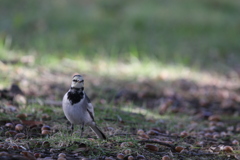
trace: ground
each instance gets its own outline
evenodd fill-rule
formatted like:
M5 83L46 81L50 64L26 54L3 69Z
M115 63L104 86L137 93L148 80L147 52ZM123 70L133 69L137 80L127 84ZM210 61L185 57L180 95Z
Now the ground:
M80 138L80 127L76 128L72 135L70 131L70 126L65 118L61 108L61 100L64 94L68 89L71 82L72 74L62 72L55 70L50 70L42 66L31 66L27 63L6 61L1 63L2 70L3 74L8 74L9 79L14 79L8 88L1 89L1 152L0 156L5 157L28 159L51 157L52 159L56 159L60 153L64 153L67 159L77 159L81 158L114 159L121 157L127 159L132 156L138 159L145 156L145 159L160 159L164 156L174 159L239 159L239 134L240 130L239 115L239 102L240 100L239 89L235 80L228 79L228 83L221 83L218 81L225 82L224 78L210 78L200 83L193 80L180 78L175 80L170 80L160 75L154 78L140 77L134 79L127 79L116 78L94 74L84 74L86 92L91 99L95 107L95 114L97 123L107 136L108 140L104 141L97 139L96 135L88 128L85 129L83 138Z

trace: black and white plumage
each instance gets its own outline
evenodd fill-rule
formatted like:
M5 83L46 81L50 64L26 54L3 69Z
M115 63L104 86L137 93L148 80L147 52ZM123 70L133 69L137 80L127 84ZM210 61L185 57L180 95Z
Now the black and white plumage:
M73 125L81 125L81 137L84 130L84 126L87 125L93 130L100 139L106 139L106 137L102 131L98 128L94 120L94 109L88 97L84 92L84 80L82 76L80 75L76 75L74 76L73 77L71 87L68 92L64 95L62 103L63 110L66 117L70 122L72 127L71 126L72 130L74 129Z

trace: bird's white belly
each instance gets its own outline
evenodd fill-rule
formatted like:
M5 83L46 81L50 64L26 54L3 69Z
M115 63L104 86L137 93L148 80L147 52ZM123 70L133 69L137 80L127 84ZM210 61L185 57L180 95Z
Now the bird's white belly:
M67 106L68 108L67 110L66 107L62 110L64 110L64 113L68 120L73 124L82 124L84 122L84 118L83 116L84 114L82 113L82 109L78 108L76 110L76 106ZM77 107L79 107L78 105Z
M68 120L73 124L82 124L89 125L93 122L90 117L89 113L82 107L80 106L82 105L76 104L75 105L71 106L73 105L64 105L63 108L64 113Z

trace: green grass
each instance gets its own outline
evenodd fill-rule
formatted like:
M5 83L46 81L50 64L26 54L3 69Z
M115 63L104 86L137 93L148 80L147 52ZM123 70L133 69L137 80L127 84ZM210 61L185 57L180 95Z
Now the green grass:
M239 57L238 53L240 49L238 44L239 40L239 25L240 21L238 17L240 13L239 8L240 2L232 0L229 1L225 0L203 1L189 0L179 1L175 0L165 1L125 1L118 2L100 1L84 2L71 1L67 2L63 1L37 1L33 2L25 0L21 7L16 3L3 0L1 3L1 17L2 21L0 25L0 38L6 47L12 50L21 50L20 52L32 54L31 50L36 51L39 61L49 62L48 59L40 58L44 55L52 55L56 59L78 57L76 59L87 58L91 61L101 58L106 58L110 60L121 60L128 61L132 58L142 60L156 60L157 63L172 64L197 67L201 69L211 68L220 72L226 71L226 66L234 67L238 62ZM4 9L6 5L8 10ZM53 63L52 59L49 63Z
M192 117L185 115L167 114L163 116L145 109L138 110L138 108L132 104L126 105L123 107L108 105L103 108L97 105L95 108L96 121L108 136L108 141L103 141L96 139L92 140L85 137L95 137L95 135L87 126L85 129L84 138L80 138L80 127L76 126L75 129L74 134L71 134L66 124L67 120L62 118L63 114L60 107L51 107L50 109L55 112L49 112L44 110L50 106L31 105L27 105L26 108L20 111L32 115L26 118L30 120L35 116L34 120L41 120L41 114L47 113L51 116L51 120L44 121L44 124L50 125L52 128L53 134L36 138L26 139L20 140L22 141L12 139L11 144L21 145L24 147L28 147L33 153L41 153L44 149L41 143L48 141L50 144L50 148L53 148L57 152L62 149L67 149L62 152L67 153L69 157L71 153L78 153L83 156L90 158L98 158L102 156L115 156L119 153L123 153L127 149L131 149L131 155L143 154L145 157L157 159L163 157L157 155L152 152L145 149L144 145L139 145L138 141L141 141L136 138L137 129L142 129L146 132L152 128L160 128L169 132L178 134L183 131L188 131L193 122L189 123ZM188 138L178 138L172 143L185 147L190 147L186 142ZM201 131L208 126L205 120L202 123L194 122L198 124L195 125L194 132ZM160 152L167 154L167 148L161 145L155 144L160 148ZM130 142L133 144L128 147L123 147L119 146L124 142ZM191 149L202 149L204 148L192 144ZM106 117L116 121L107 121L102 119ZM118 116L121 117L124 123L118 121ZM231 137L231 140L234 136L237 139L239 135L235 135ZM105 129L110 126L113 130ZM9 114L14 118L16 114ZM147 120L150 118L156 122ZM198 140L199 137L195 137L194 140ZM38 142L41 146L36 146ZM223 154L223 160L226 155ZM161 118L161 122L157 121ZM110 135L114 132L114 136ZM194 155L190 157L194 159ZM179 156L175 155L176 159Z
M127 149L131 149L131 155L137 156L139 154L143 154L148 158L153 157L156 159L163 157L158 155L145 149L144 145L139 144L140 139L138 139L136 134L138 129L142 129L146 132L153 128L157 128L170 133L180 134L182 131L186 131L191 134L197 133L202 131L209 127L209 121L205 120L198 121L193 119L193 115L180 114L176 113L169 113L167 112L163 115L159 115L157 108L151 110L141 106L131 103L125 103L115 104L110 102L108 103L104 103L102 93L98 88L90 88L100 95L92 101L95 107L95 119L100 128L105 132L108 137L109 141L103 141L96 139L89 139L86 137L92 137L96 138L94 133L87 126L85 129L84 138L80 138L80 127L76 126L73 136L69 131L69 126L66 125L67 120L63 118L64 116L61 107L35 104L28 104L24 107L20 107L17 113L2 114L10 121L14 120L17 124L16 114L21 113L27 113L28 115L27 120L42 121L42 114L48 113L52 119L48 120L44 120L43 123L52 127L53 133L47 136L42 136L35 138L19 140L11 139L11 144L21 145L24 147L29 147L31 152L37 153L41 153L44 148L41 143L45 141L49 142L51 147L58 152L66 147L68 148L62 152L68 153L68 157L74 152L89 158L98 158L102 156L112 156L116 157L117 154L123 152ZM172 140L174 145L180 145L187 148L190 144L192 149L198 149L202 150L210 146L200 147L188 140L188 138L175 138L160 136L163 141L168 138ZM159 151L166 154L170 151L165 146L156 144L159 148ZM229 120L237 120L235 116L223 118L223 122L228 124ZM128 147L121 147L120 144L124 142L132 142L133 145ZM231 139L238 139L240 135L234 134L229 137L225 137ZM224 159L226 155L224 154L214 157ZM194 141L202 140L201 137L197 137L193 137ZM178 155L174 151L174 158L179 158ZM193 159L194 159L194 156L184 155ZM5 141L5 137L1 137L1 141ZM112 120L111 122L103 118L108 118ZM5 130L1 130L1 134L4 134ZM40 146L36 146L36 142L40 143ZM103 84L105 86L110 83L107 82ZM82 143L83 146L78 146ZM0 102L4 105L6 103Z

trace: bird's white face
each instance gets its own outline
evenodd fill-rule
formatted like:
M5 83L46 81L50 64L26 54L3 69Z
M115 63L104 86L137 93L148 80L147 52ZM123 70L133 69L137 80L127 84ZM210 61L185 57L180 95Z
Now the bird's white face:
M71 87L76 88L83 88L84 86L84 80L82 76L80 75L76 75L74 76L73 77Z

